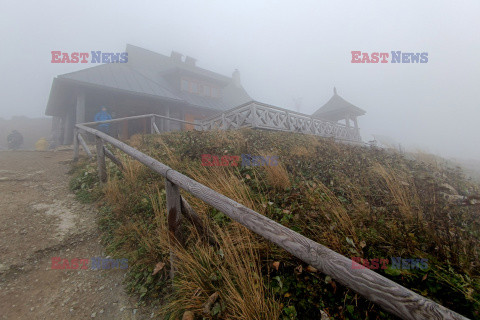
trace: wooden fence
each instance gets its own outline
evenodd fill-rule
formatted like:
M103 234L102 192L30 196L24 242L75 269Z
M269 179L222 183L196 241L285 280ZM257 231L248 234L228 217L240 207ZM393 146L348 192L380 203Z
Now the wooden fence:
M75 160L78 156L80 143L91 156L80 132L85 132L95 136L99 177L102 182L106 182L107 177L105 161L105 157L112 159L114 163L121 166L121 161L105 148L105 143L112 145L145 165L165 178L168 222L171 239L183 243L178 230L184 215L200 230L204 227L198 216L181 196L179 190L182 189L217 209L255 233L276 244L298 258L380 306L385 310L403 319L468 319L392 281L369 269L352 269L352 260L270 219L221 194L190 178L132 147L90 126L97 123L76 124L74 139ZM151 114L134 118L150 117L153 124L155 117L167 118ZM171 254L172 267L170 273L173 277L175 270L174 258ZM106 122L124 121L129 118L111 120ZM166 118L170 121L185 121ZM153 132L159 132L154 127Z
M352 143L362 143L358 127L351 127L343 124L313 117L305 114L253 101L226 111L203 120L201 125L204 130L219 129L235 129L245 127L258 128L270 130L296 132L326 137L332 137L340 141L346 141Z

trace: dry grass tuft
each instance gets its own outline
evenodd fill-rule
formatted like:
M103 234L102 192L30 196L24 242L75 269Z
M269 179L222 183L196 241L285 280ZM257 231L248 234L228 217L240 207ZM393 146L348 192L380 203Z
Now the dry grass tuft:
M242 179L239 175L238 171L229 170L228 167L198 167L189 169L187 173L193 179L202 184L246 206L254 210L256 209L256 205L248 187L242 180Z
M135 186L138 181L138 180L141 175L146 169L144 165L138 161L130 158L126 158L123 163L124 167L124 171L123 174L124 178L124 182L125 184Z
M264 168L268 184L272 186L278 190L284 190L287 188L291 187L291 182L288 173L283 164L279 160L279 163L275 166L267 166Z
M410 154L416 161L425 163L426 164L430 165L434 168L439 168L439 164L438 161L440 159L436 156L420 149L418 149L414 152L410 153Z
M316 181L314 184L309 186L306 194L306 198L313 203L318 203L320 206L320 212L326 216L327 220L334 221L334 223L344 236L348 236L353 238L355 242L358 242L355 228L349 215L345 207L332 191L320 181ZM331 233L338 235L338 230L336 230ZM313 226L318 223L315 221L311 221ZM310 217L314 219L316 217Z
M304 157L310 156L311 152L310 150L309 152L305 146L294 146L291 153L293 156L297 156Z
M404 219L411 222L422 220L422 213L420 209L420 200L413 181L412 179L401 172L386 168L377 162L373 167L373 172L381 177L387 189L389 190L394 202L398 207L399 212Z
M262 320L279 318L281 311L280 305L275 300L272 293L267 290L263 281L259 264L259 255L255 248L253 237L250 232L235 222L226 231L216 225L213 231L216 236L216 240L220 245L218 249L204 245L199 242L187 249L175 245L174 253L178 262L178 267L174 284L174 295L168 304L162 308L161 313L168 314L174 318L179 318L185 310L191 311L197 316L203 316L210 319L217 311L221 310L222 319L255 319ZM219 298L212 306L208 313L205 313L205 305L209 297L215 293L219 293ZM168 241L164 236L163 242Z
M121 207L124 202L128 201L128 200L123 193L121 187L121 183L123 183L116 178L112 178L107 181L107 182L104 187L105 198L107 202L112 204L116 206L120 206Z

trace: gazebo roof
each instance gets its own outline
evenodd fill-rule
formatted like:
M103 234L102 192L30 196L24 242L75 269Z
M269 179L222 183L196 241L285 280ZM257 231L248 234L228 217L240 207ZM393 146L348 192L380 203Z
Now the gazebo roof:
M354 117L363 115L367 112L347 101L338 95L335 86L334 88L334 93L328 102L327 102L315 112L311 115L314 117L333 121L337 121L343 119L347 116L354 116Z

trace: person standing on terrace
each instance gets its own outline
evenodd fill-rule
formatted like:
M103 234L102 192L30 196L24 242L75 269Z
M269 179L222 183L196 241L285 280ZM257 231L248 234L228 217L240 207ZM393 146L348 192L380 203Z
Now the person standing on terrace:
M103 121L110 120L112 119L111 115L107 112L107 108L104 106L102 106L101 111L100 111L95 115L94 120L95 122L99 122ZM108 123L100 123L97 128L101 131L107 134L109 134L110 124Z

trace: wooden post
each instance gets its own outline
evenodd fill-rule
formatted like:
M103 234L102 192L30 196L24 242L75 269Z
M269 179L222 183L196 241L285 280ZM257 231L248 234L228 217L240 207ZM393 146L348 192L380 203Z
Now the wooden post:
M82 91L81 91L77 93L76 104L76 123L81 123L85 122L85 93Z
M350 117L347 115L345 118L346 126L349 130L350 128Z
M181 211L185 218L189 220L195 228L200 236L206 240L210 245L218 245L213 236L205 224L200 217L190 205L182 196L181 201Z
M160 122L159 123L160 127L159 128L161 132L164 132L165 131L164 122L164 118L160 118ZM161 114L164 115L164 113Z
M251 110L252 122L252 128L256 128L257 124L257 120L256 105L254 104L250 106Z
M64 127L64 132L63 143L64 145L68 145L72 143L73 132L74 124L74 111L73 107L67 109L65 118Z
M105 160L105 156L103 140L100 138L96 136L96 141L97 161L99 179L101 183L105 183L107 180L106 164Z
M170 131L170 122L169 120L164 118L163 121L164 119L164 131ZM170 116L170 108L168 105L166 109L166 114L165 116L169 118Z
M79 132L77 133L78 141L84 149L87 154L90 158L93 158L93 156L88 147L85 141L80 133Z
M354 140L361 141L359 130L358 124L357 117L353 117L354 126L355 134Z
M73 159L74 161L78 161L79 155L79 148L78 133L78 129L76 128L74 128L74 138L73 136L74 142L74 154Z
M141 121L143 129L143 134L146 134L147 132L147 119L145 118L140 119L138 120Z
M182 218L181 211L181 199L180 192L178 186L170 182L166 177L165 182L166 195L167 209L167 216L169 232L170 244L171 247L178 244L183 245L183 240L181 232L181 222ZM173 280L176 269L175 266L176 258L172 250L170 250L170 265L171 263L170 276Z
M155 133L159 134L160 132L160 131L157 126L156 123L153 123L153 128L154 126Z
M154 115L152 118L152 134L157 133L155 134L159 134L160 132L160 131L157 126L156 123L156 118Z
M121 161L116 157L115 156L111 151L104 146L104 152L106 157L107 157L118 166L121 171L125 170L124 169L124 167Z

